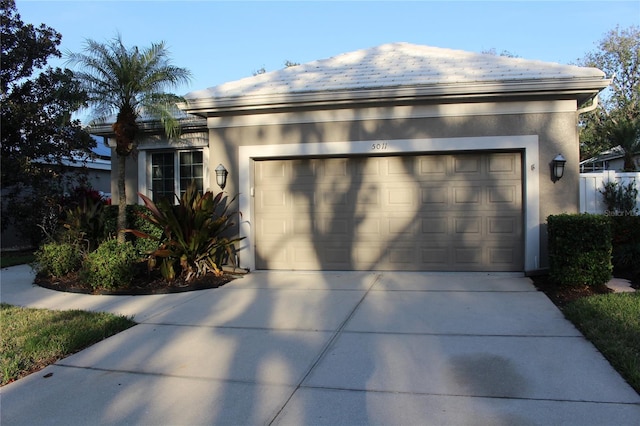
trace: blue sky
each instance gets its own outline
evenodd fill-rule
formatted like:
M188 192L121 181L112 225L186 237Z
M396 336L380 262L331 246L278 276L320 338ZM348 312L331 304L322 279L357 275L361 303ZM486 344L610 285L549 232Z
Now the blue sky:
M524 58L570 64L596 48L604 34L618 25L622 28L640 24L640 1L469 1L373 1L288 1L284 2L264 1L44 1L16 0L17 8L24 22L35 24L45 23L62 34L61 51L80 51L86 38L105 42L120 33L126 45L148 46L153 42L164 40L168 45L175 64L189 69L193 75L192 82L175 90L178 95L250 76L260 68L272 71L283 67L286 60L302 63L391 42L404 42L479 52L493 48L499 52L505 50Z

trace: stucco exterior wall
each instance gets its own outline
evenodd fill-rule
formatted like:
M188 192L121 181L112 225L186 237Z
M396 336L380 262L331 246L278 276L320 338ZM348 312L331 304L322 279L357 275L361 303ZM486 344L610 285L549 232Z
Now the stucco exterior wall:
M443 117L419 117L367 118L372 115L366 110L350 110L351 119L342 121L313 121L311 113L306 116L287 117L284 124L239 124L228 120L223 127L212 120L209 124L210 167L214 168L220 162L229 170L229 179L226 191L231 194L239 193L238 146L294 144L383 140L537 135L539 140L539 157L535 163L525 165L525 167L538 167L540 178L539 190L540 242L540 268L548 268L545 219L551 214L579 212L579 152L577 126L577 114L569 109L558 112L546 112L490 115L451 115ZM564 178L554 183L551 177L550 162L559 152L568 160ZM274 122L285 117L273 117ZM391 109L388 114L393 115Z

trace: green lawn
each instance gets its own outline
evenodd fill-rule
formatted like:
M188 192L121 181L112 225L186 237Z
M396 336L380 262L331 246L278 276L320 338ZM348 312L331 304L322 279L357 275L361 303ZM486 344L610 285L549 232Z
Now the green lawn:
M74 353L106 338L135 325L131 319L106 313L95 313L76 310L64 311L55 311L17 307L2 303L0 307L0 356L1 386L42 368L64 357Z
M580 299L567 305L563 310L567 318L589 339L636 391L640 393L640 292L633 293L618 293L593 296Z

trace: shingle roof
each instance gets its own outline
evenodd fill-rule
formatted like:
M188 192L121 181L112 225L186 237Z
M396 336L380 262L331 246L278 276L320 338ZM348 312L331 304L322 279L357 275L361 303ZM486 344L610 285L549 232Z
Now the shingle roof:
M391 43L372 48L360 50L230 82L206 89L189 93L185 97L189 103L202 99L217 99L222 103L224 99L253 98L270 98L280 95L298 95L318 93L388 89L469 86L512 83L533 83L544 81L571 80L605 80L605 74L598 69L470 52L404 43Z
M596 69L484 54L405 43L392 43L369 49L352 52L227 83L201 91L189 93L186 98L196 98L202 95L220 97L282 93L391 87L432 84L563 78L596 77L605 78L604 72Z

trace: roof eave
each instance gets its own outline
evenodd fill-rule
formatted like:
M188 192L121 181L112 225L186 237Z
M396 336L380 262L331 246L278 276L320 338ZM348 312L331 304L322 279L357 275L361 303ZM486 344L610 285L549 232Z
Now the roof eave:
M203 117L242 112L255 112L297 108L314 108L331 105L338 107L348 104L447 100L485 98L540 96L556 96L560 98L573 97L581 104L594 96L610 84L611 79L595 78L575 78L540 80L506 81L442 84L377 88L368 88L345 90L264 94L227 97L189 99L178 106L186 112Z
M178 119L182 133L202 130L202 128L206 128L206 120L199 116L195 115L192 116ZM160 120L144 120L137 123L140 130L146 133L160 133L164 132L164 128ZM93 135L110 137L115 135L112 127L113 123L106 123L96 124L88 127L87 129L89 133Z

